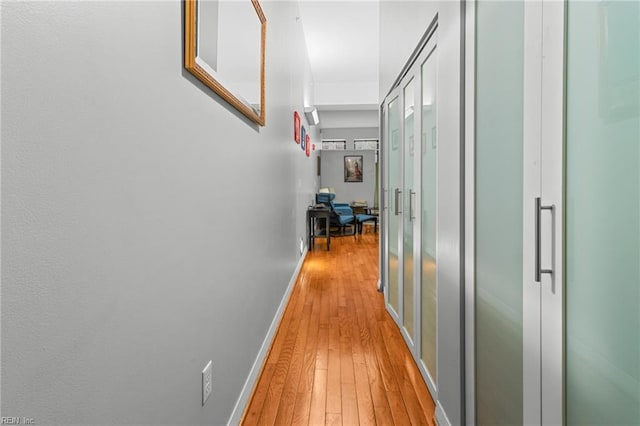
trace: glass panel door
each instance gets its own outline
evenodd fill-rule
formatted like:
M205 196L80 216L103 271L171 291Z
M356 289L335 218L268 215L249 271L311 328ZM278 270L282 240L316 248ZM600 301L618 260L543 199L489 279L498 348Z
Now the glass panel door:
M413 176L414 170L415 145L414 136L415 105L414 84L414 78L403 89L404 108L403 133L404 156L403 167L404 184L403 189L404 210L403 219L403 279L402 283L403 299L403 325L410 339L414 341L414 263L413 238L414 234L413 227L416 209L415 202L415 188Z
M422 110L421 141L421 257L421 346L420 357L433 381L436 382L436 267L437 217L436 213L437 193L437 128L436 75L437 71L436 54L434 48L429 54L421 69L422 86L421 99Z
M566 321L565 411L567 425L599 424L640 425L640 30L640 2L595 1L589 2L570 1L568 7L567 35L566 164Z
M476 286L475 290L476 366L476 423L480 425L517 425L523 423L523 295L522 291L523 269L523 34L524 8L523 2L506 2L478 1L476 26L476 161L475 183L476 189L475 260Z
M397 316L399 312L399 234L399 215L402 210L400 203L402 199L399 193L401 189L401 162L402 158L400 152L400 99L396 95L387 105L387 121L386 125L387 135L386 157L387 161L386 169L387 187L387 223L386 236L388 243L387 268L388 284L385 288L387 295L387 303Z

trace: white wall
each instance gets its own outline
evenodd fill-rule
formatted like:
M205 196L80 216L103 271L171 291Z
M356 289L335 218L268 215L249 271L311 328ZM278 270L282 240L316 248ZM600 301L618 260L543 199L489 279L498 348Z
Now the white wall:
M346 82L317 82L315 92L316 100L316 105L320 106L325 105L344 105L346 106L354 104L369 104L374 105L379 103L377 94L378 88L378 81L350 81Z
M226 424L300 257L299 240L305 233L304 211L316 191L315 158L307 158L292 140L292 111L303 109L304 92L310 87L309 71L290 58L306 56L295 2L263 2L268 22L267 57L267 127L255 127L182 69L183 2L177 0L152 2L2 2L2 398L2 416L33 416L39 424ZM200 399L200 372L208 360L213 360L213 394L203 408Z
M375 107L368 110L323 110L319 112L320 122L320 126L323 130L330 129L359 128L364 127L375 128L379 127L379 115L378 108Z
M424 1L382 0L380 4L380 43L379 100L380 104L385 97L426 30L438 8L438 2Z

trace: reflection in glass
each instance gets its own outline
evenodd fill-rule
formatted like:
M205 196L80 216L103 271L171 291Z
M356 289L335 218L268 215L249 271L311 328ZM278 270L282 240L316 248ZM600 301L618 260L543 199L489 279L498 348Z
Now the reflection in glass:
M566 420L568 425L600 424L619 425L640 425L640 112L640 2L580 2L570 1L568 8L566 147L567 153L566 204Z
M518 425L523 423L523 294L522 290L523 266L523 88L524 2L498 2L481 0L477 4L476 44L477 48L476 81L476 236L476 309L476 420L479 425Z
M434 49L422 66L422 125L421 150L422 154L421 169L422 210L421 259L421 294L421 358L434 382L436 381L436 269L437 217L436 213L437 191L437 120L436 83L437 57Z
M399 99L395 98L389 105L388 120L388 136L387 140L390 145L386 151L389 152L387 170L389 198L388 221L388 236L389 252L388 279L389 283L388 294L389 305L398 314L399 290L399 279L398 258L399 254L398 239L399 225L398 220L399 216L395 215L395 210L402 211L400 207L395 205L395 189L400 187L399 170L400 172L400 130L399 126L400 112L400 106Z
M414 134L414 81L413 79L404 87L404 160L403 164L404 172L404 188L403 192L404 208L403 220L404 226L403 239L404 249L403 253L404 261L402 266L403 270L403 307L404 313L403 324L410 338L414 339L414 296L413 292L414 286L413 265L413 223L411 215L415 215L415 205L411 206L409 205L415 201L415 197L413 193L414 187L413 178L415 149Z

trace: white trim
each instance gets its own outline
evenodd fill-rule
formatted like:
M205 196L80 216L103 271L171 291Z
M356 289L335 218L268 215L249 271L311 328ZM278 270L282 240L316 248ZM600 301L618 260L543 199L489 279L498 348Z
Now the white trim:
M542 33L542 81L541 174L541 196L543 205L553 205L552 215L545 215L542 227L542 261L545 262L545 256L550 258L553 275L543 275L541 282L541 344L543 348L541 360L541 393L542 413L541 424L562 424L564 419L563 407L564 397L564 326L563 321L564 299L564 174L564 76L565 40L564 35L566 3L548 0L542 3L543 26ZM554 217L551 227L543 225L550 217Z
M386 274L387 264L387 255L388 247L386 235L387 222L386 218L387 202L386 185L385 187L387 170L385 166L387 153L383 144L386 140L385 134L387 127L385 122L386 116L386 106L384 102L380 105L379 112L379 139L378 150L378 189L379 193L378 204L379 213L378 236L379 241L378 250L378 256L379 276L377 286L378 291L383 293L386 306L387 300L385 289L388 279Z
M424 380L427 386L433 400L437 402L437 388L436 383L429 372L427 367L423 361L420 358L417 362L418 367L422 374ZM437 368L437 363L436 366Z
M448 418L444 409L441 405L439 401L438 401L436 405L435 415L435 419L438 426L451 426L451 423Z
M309 248L305 248L293 273L290 281L270 326L260 349L239 396L235 406L227 423L228 426L239 425L244 412L252 394L253 389L259 377L262 367L267 356L292 292L307 254Z
M401 331L411 353L414 354L414 345L408 337L405 326L405 307L404 303L405 293L405 247L404 243L406 222L408 213L405 208L405 197L409 197L405 173L406 165L405 157L408 146L406 139L406 122L407 100L405 95L406 89L411 87L415 80L415 76L411 65L405 75L400 81L396 90L399 90L400 108L399 122L400 128L399 152L400 154L400 166L398 171L400 195L400 210L398 226L398 235L396 236L398 240L398 280L399 286L398 313L399 319L398 326ZM414 109L415 107L415 98L414 100ZM412 278L414 278L412 271Z
M414 226L414 264L415 268L414 289L414 306L415 316L414 320L416 346L414 358L433 399L437 401L437 381L434 380L422 358L423 334L422 326L423 276L423 227L427 225L422 221L424 208L423 203L423 190L422 186L424 169L422 149L423 121L423 112L424 68L429 60L433 61L436 77L435 85L436 89L436 121L438 110L438 94L437 90L438 74L438 58L437 54L438 42L438 32L437 26L416 61L416 75L418 83L416 89L416 104L421 109L415 108L419 113L415 122L416 146L417 144L414 168L414 179L417 183L416 190L416 208L418 212ZM435 332L436 336L434 349L435 353L435 368L437 373L438 359L438 327L437 314L438 306L436 302L435 309ZM436 232L435 245L433 255L437 265L437 254L438 216L436 208L436 217L435 222ZM438 187L437 179L438 161L438 152L436 149L435 174L436 178L435 195L437 201ZM436 275L436 300L437 301L438 284Z
M465 418L466 424L473 425L475 421L475 107L476 101L475 97L476 73L475 58L476 4L475 0L467 0L465 4L466 9L465 14L465 86L464 91L465 95L464 174L464 210L465 214L464 233L464 255L465 341L464 359L465 367Z
M540 295L540 283L535 281L535 231L535 198L540 196L540 159L542 96L542 2L524 2L523 107L523 219L522 275L523 295L522 304L523 348L523 424L541 424L541 387L540 376L541 366L540 313L541 302Z

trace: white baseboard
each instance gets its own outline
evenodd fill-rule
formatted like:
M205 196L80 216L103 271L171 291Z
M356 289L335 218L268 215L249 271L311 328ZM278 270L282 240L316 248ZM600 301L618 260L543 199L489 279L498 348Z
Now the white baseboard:
M278 308L266 335L259 352L256 358L245 383L231 415L227 424L229 426L233 426L239 424L256 382L261 371L262 366L268 353L282 317L306 256L308 249L309 248L305 247Z
M451 424L444 410L440 404L441 403L437 402L436 407L435 414L436 422L438 426L451 426Z

